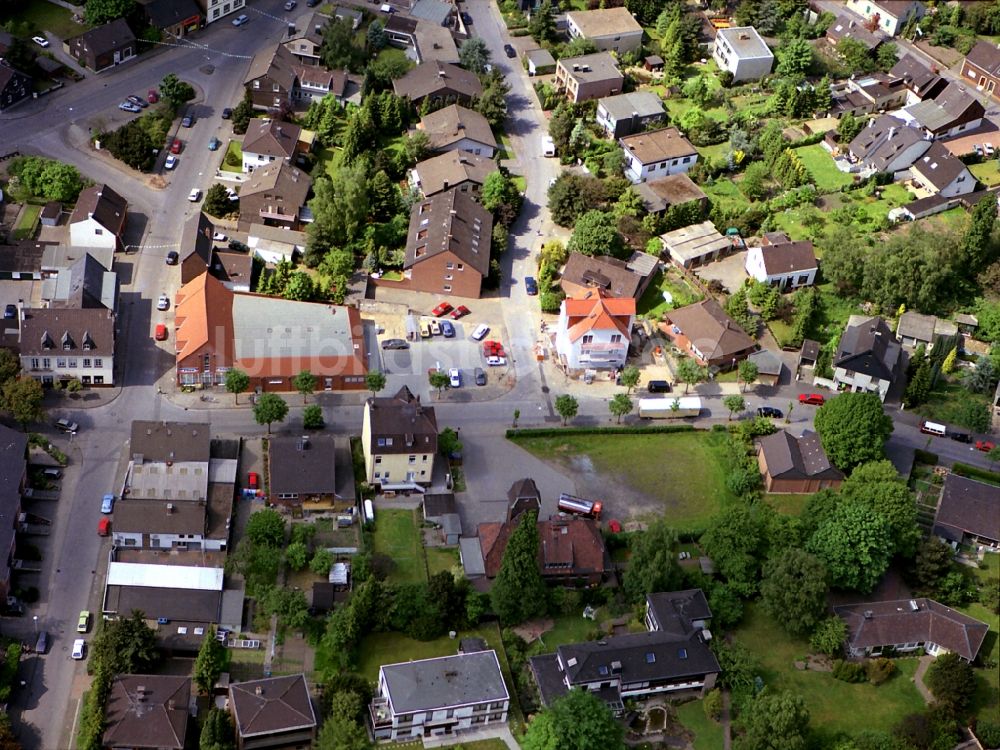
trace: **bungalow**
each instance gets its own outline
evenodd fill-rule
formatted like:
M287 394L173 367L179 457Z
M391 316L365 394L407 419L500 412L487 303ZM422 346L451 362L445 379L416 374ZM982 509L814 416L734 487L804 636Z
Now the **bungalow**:
M409 182L412 187L420 191L424 197L429 197L453 188L463 192L478 194L488 175L497 170L497 164L492 159L462 150L451 150L420 162L410 171Z
M934 140L951 137L979 128L986 113L983 104L969 92L965 86L952 81L935 99L922 101L903 109L902 114L909 121L924 132L927 139Z
M620 93L623 89L624 77L610 53L601 52L592 54L561 59L557 62L555 78L553 84L557 91L565 94L571 102L578 103L598 99Z
M752 353L748 356L748 360L754 363L757 368L757 377L755 382L765 386L775 386L779 384L784 367L784 363L779 355L772 351L767 349L763 349Z
M695 203L700 206L700 211L692 212L698 219L703 218L708 208L708 196L684 172L635 184L634 189L642 200L647 213L654 214L664 214L673 208Z
M931 315L926 315L911 311L906 311L900 317L897 325L896 338L905 347L914 348L921 345L925 346L927 351L931 351L937 341L943 338L953 339L958 333L958 328L954 323Z
M229 688L228 705L235 724L238 750L254 750L266 748L308 748L316 738L317 721L307 682L304 674L271 677L232 684Z
M645 253L635 253L627 262L608 256L588 256L574 251L569 257L560 274L560 286L568 298L583 299L588 293L598 290L610 297L640 299L658 270L659 262L656 258Z
M699 589L647 595L645 621L647 632L600 638L601 640L559 646L555 653L532 657L529 666L538 686L542 703L548 706L572 689L577 688L593 692L617 715L624 714L626 701L641 700L666 694L703 694L712 689L721 670L715 656L708 645L712 637L708 627L712 614L703 592Z
M898 378L901 359L901 348L885 321L880 317L869 318L864 316L852 315L842 336L833 360L834 370L834 382L837 388L858 392L876 392L884 403L889 388Z
M914 181L941 198L953 198L973 192L977 186L977 181L964 163L940 142L934 142L921 158L917 159L911 168Z
M906 600L870 602L834 607L834 613L846 622L848 632L846 643L848 652L852 657L879 656L886 652L903 653L921 650L934 657L944 653L954 653L967 662L975 661L989 629L986 624L930 599L917 598Z
M0 111L4 110L31 96L33 89L33 81L32 77L13 68L6 62L0 59Z
M675 344L705 365L714 366L727 370L735 367L737 362L746 358L757 348L754 340L737 324L730 318L716 301L710 298L666 313Z
M643 29L626 7L614 7L591 10L573 11L566 13L566 30L571 39L583 38L592 41L599 51L612 51L620 56L630 52L638 52L642 43Z
M432 484L434 461L438 451L438 428L434 406L426 406L404 386L392 397L370 397L365 404L361 439L365 462L366 480L369 484L380 486L383 491L395 489L415 489Z
M596 122L610 137L617 138L645 130L649 124L661 122L665 119L665 109L661 99L656 93L648 91L637 91L599 99L596 116Z
M674 126L632 135L618 139L625 157L625 176L635 183L644 182L651 179L689 171L697 161L698 153L694 146Z
M564 299L561 304L556 333L556 349L563 367L569 370L579 370L587 368L614 369L624 366L627 357L636 310L636 301L634 297L608 297L602 288L588 290L581 299Z
M979 41L966 56L962 66L961 75L977 87L977 91L984 91L995 99L1000 99L1000 49L996 44L985 41Z
M994 550L1000 550L1000 487L949 473L945 478L937 508L932 533L953 546L985 547Z
M745 263L745 269L749 277L784 291L814 284L818 269L818 262L815 255L811 241L799 241L749 248Z
M70 236L70 244L77 247L90 247L109 248L119 252L125 249L123 237L127 220L127 200L105 184L99 184L84 189L80 194L69 220Z
M769 74L774 61L774 55L766 43L754 27L749 26L718 29L713 50L713 57L720 69L732 73L734 83L757 80Z
M660 235L660 239L666 252L674 263L683 268L688 269L718 260L733 249L733 240L721 234L709 220L696 224L689 225Z
M484 116L473 110L454 104L423 116L416 127L427 134L429 149L433 152L441 152L459 150L489 158L493 157L497 149L497 142L489 123Z
M808 431L797 438L784 430L779 431L758 440L757 449L758 465L763 476L765 489L768 493L813 493L823 489L838 489L845 476L830 463L816 433Z
M89 30L77 36L66 39L63 43L64 51L75 59L79 64L87 67L96 72L100 72L128 61L137 55L137 40L131 29L122 17L108 23Z
M482 85L476 75L455 65L438 61L430 61L418 65L401 77L393 81L393 90L397 96L406 97L418 107L425 98L436 104L446 104L459 103L467 106L475 98L482 94Z
M911 20L918 20L923 17L926 12L926 8L920 0L848 0L847 9L859 14L868 21L870 28L877 28L891 37L896 37Z

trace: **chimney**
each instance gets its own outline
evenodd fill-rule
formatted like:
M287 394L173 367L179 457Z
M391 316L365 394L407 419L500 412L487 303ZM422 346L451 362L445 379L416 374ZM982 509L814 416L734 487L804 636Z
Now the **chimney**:
M447 190L449 187L449 182L448 180L444 180L443 183L443 189Z
M169 699L167 704L168 710L173 711L175 710L176 706L175 702L173 699Z
M167 503L166 508L167 515L168 514L173 514L174 510L174 505L171 503Z

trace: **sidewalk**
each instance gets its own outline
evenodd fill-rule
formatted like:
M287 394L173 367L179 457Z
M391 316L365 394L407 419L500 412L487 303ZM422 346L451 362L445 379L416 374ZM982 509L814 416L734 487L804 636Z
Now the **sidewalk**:
M494 728L486 728L475 731L463 732L457 735L443 736L439 738L429 737L423 738L423 744L425 748L439 748L492 739L500 739L511 750L519 750L520 746L516 742L508 726L505 724Z

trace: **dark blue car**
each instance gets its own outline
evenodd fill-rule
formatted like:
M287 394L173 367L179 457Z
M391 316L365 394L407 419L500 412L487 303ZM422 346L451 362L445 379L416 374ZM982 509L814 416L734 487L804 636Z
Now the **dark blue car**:
M538 294L538 288L536 280L532 277L528 276L530 277L525 277L524 283L527 294L533 296Z
M447 338L451 338L455 336L455 330L453 324L449 321L443 319L440 323L440 328L443 336Z

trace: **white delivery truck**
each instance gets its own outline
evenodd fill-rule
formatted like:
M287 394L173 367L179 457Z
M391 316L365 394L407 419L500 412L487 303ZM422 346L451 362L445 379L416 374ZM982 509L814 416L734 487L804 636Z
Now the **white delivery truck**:
M687 396L685 397L675 397L639 399L638 416L643 419L663 419L697 417L702 407L700 396Z

